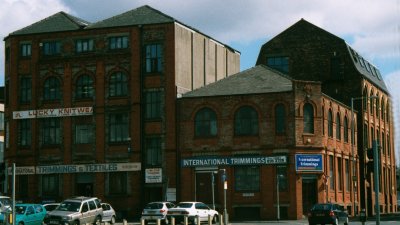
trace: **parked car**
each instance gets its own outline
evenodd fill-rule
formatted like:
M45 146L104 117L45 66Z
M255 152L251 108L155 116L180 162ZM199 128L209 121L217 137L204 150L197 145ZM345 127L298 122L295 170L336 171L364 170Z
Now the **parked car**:
M11 199L7 196L0 196L0 224L4 224L4 220L5 221L7 216L11 213Z
M348 225L348 213L346 209L342 206L337 204L331 203L326 203L322 204L315 204L311 209L308 215L308 217L309 225L322 224L335 224L333 225L343 224Z
M45 203L47 204L43 204L43 205L47 212L53 211L55 209L61 204L59 203Z
M145 224L148 224L148 222L152 221L156 222L159 218L163 224L168 224L169 222L167 218L167 213L169 209L174 207L175 206L173 203L169 202L151 202L147 204L146 205L142 211L142 215L141 219L144 220Z
M27 203L23 204L16 204L15 207L16 223L14 224L23 225L42 225L42 223L46 214L46 209L40 204L30 204Z
M216 223L218 219L218 215L219 215L217 211L212 209L204 203L200 202L179 202L175 207L168 210L168 212L167 217L169 221L173 216L178 224L179 222L183 221L185 215L186 216L187 216L189 221L193 224L197 224L197 219L201 220L200 221L200 222L204 222L208 221L208 217L210 216L212 220L212 223Z
M75 197L68 199L64 200L56 209L50 212L45 216L44 223L50 225L77 225L82 224L91 223L95 225L100 225L103 215L103 210L100 203L99 199L95 197Z
M112 206L110 204L106 203L101 203L101 206L103 210L103 213L102 222L109 222L110 224L114 224L116 220L116 213Z

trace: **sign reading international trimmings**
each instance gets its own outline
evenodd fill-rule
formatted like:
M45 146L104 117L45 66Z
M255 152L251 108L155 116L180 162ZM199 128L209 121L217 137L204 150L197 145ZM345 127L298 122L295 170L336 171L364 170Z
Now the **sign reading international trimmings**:
M93 107L78 107L74 108L66 108L44 109L31 110L23 111L14 111L13 114L13 119L28 119L39 118L56 117L60 117L79 116L92 115L93 113Z
M208 157L204 156L204 157L187 158L181 160L181 167L198 167L221 166L228 166L251 165L259 165L280 164L287 164L287 156L244 156L238 157L240 156L224 157L213 157L215 156Z
M296 154L295 157L296 167L296 171L301 172L319 172L323 171L323 164L322 155L320 154Z

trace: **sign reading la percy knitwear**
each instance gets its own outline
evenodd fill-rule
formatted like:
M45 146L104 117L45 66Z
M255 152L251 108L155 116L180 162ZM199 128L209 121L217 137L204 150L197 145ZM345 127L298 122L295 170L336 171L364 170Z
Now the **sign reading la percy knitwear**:
M295 157L296 167L296 171L301 172L318 172L323 171L323 164L322 155L320 154L296 154Z
M207 156L191 158L181 159L181 167L197 167L220 166L227 166L250 165L258 165L281 164L287 164L287 156L279 156L241 156L223 157Z

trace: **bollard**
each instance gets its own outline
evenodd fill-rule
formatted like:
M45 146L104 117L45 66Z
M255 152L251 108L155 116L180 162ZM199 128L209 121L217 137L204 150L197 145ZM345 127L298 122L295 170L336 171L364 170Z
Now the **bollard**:
M141 220L141 225L145 225L145 221L142 217Z
M219 216L219 224L222 225L223 225L223 215L221 214L217 215Z
M170 218L170 223L171 225L175 225L175 218L173 217Z
M184 225L188 225L188 216L185 215L184 218Z
M199 215L196 215L195 220L197 221L195 222L197 225L201 225L201 223Z
M211 225L212 223L213 217L212 219L211 215L208 215L208 225Z
M161 225L161 220L159 219L157 219L156 223L157 225Z
M125 219L123 219L123 225L127 225L127 220Z

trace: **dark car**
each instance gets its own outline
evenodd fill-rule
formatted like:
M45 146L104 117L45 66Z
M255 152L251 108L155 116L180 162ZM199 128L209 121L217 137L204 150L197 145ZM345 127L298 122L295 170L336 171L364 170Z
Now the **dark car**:
M348 214L347 210L345 210L343 206L333 203L328 203L324 204L315 204L311 209L308 215L308 217L309 225L322 224L331 224L335 225L342 224L348 225Z

